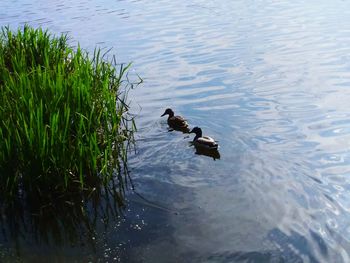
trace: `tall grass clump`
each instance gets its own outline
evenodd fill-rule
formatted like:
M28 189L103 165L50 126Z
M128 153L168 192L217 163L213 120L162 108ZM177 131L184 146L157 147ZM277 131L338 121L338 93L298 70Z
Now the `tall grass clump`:
M67 35L53 36L46 31L26 26L13 32L9 27L2 28L0 35L0 195L2 200L13 200L20 196L29 196L34 193L43 196L54 193L63 194L94 189L98 186L107 185L115 175L120 176L120 170L127 157L126 142L133 138L134 122L125 118L128 107L126 103L124 78L129 66L121 66L117 68L111 63L105 61L99 50L90 55L79 47L74 49L68 45Z

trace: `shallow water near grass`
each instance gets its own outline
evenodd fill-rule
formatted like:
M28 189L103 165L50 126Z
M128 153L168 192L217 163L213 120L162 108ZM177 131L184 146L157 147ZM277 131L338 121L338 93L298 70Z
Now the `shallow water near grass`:
M38 245L32 233L21 237L20 247L7 237L1 234L1 257L10 262L16 258L46 262L48 258L59 261L184 262L350 262L350 256L350 120L350 59L350 30L348 26L350 18L350 4L345 1L225 1L221 0L209 1L107 1L62 1L49 3L38 0L5 1L0 2L0 25L9 25L14 28L25 23L35 26L41 25L55 33L68 32L74 45L78 40L82 47L92 50L96 45L108 50L111 46L120 63L133 61L133 70L144 79L144 85L131 92L132 110L138 116L137 153L130 158L129 166L137 194L129 190L127 207L119 217L111 217L107 224L97 224L96 235L88 237L91 243L75 242L53 246L42 241ZM172 107L176 114L184 115L192 126L201 126L205 134L212 136L219 141L221 158L217 160L196 153L189 143L192 137L178 132L168 132L165 118L160 118L166 107Z

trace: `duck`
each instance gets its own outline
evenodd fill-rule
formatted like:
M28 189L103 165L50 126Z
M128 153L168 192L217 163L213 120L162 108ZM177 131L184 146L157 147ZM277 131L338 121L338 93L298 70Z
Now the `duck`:
M163 114L160 116L162 117L166 115L169 115L167 120L168 126L175 130L181 131L185 133L189 133L189 129L187 121L181 116L175 116L173 109L167 108Z
M196 135L193 140L193 143L196 148L201 148L209 150L217 150L219 146L218 145L216 141L212 138L208 136L202 136L202 129L198 127L194 127L189 133L195 133Z

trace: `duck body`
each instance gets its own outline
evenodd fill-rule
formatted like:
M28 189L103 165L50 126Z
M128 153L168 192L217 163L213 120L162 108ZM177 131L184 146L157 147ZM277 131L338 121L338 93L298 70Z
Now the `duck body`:
M202 148L209 150L217 150L219 146L218 145L216 141L212 138L208 136L202 136L202 131L199 127L195 127L189 132L191 133L195 133L196 135L193 140L193 145L194 143L195 147Z
M194 145L198 147L202 146L203 147L212 149L216 149L218 148L218 144L216 143L214 139L208 136L202 136L204 137L200 137L193 141Z
M189 131L188 124L186 120L181 116L175 116L173 110L169 108L165 110L165 111L161 116L169 115L167 121L168 124L172 129L182 131L186 133L190 132Z

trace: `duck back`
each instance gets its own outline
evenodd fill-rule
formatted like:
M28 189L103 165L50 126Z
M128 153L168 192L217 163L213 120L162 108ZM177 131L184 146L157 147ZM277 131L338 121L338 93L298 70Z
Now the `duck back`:
M170 127L177 128L175 127L180 128L188 127L188 123L187 122L183 117L179 116L172 116L174 117L169 117L168 120L168 124Z
M213 149L217 149L218 147L218 145L213 138L206 136L202 137L201 137L195 140L194 143L197 147L203 147Z

